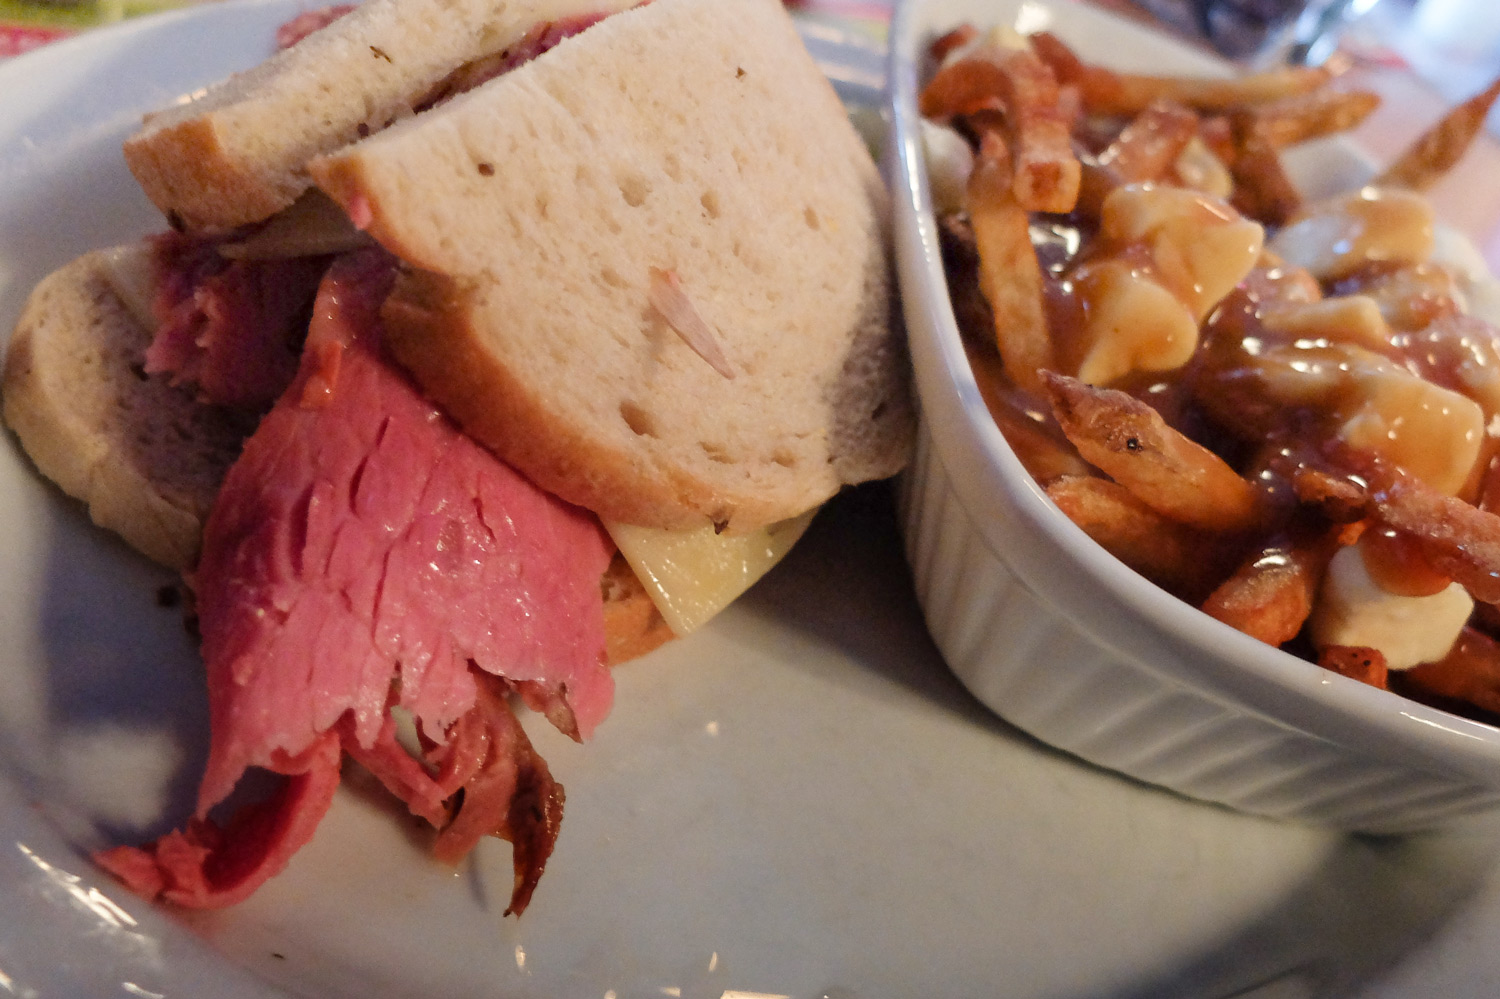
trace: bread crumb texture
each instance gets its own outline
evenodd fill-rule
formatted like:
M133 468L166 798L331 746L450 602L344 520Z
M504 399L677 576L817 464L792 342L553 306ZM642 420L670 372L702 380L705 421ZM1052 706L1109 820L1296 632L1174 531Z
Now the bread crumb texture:
M655 0L569 39L541 59L314 165L314 177L337 200L371 207L371 233L410 264L385 314L396 353L473 434L546 488L611 520L673 529L714 523L727 530L750 529L792 516L830 497L841 485L894 474L906 460L913 426L904 345L892 328L885 191L866 150L777 0ZM726 357L735 377L724 377L690 347L648 300L653 268L672 273Z

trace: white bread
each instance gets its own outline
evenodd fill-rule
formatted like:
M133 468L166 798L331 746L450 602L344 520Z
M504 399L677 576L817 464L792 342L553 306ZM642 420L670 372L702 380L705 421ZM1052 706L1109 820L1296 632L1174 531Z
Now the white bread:
M540 23L619 9L636 0L368 0L338 21L336 29L318 31L255 67L215 85L191 102L149 116L144 127L124 144L125 159L146 194L178 228L224 230L261 220L291 204L310 184L304 166L312 156L338 148L411 113L453 71L466 62L501 52Z
M778 0L658 0L615 16L543 56L444 105L310 164L317 183L409 265L384 312L393 349L419 380L473 435L545 488L610 520L673 529L715 525L744 531L795 515L825 500L844 484L889 476L907 460L912 424L904 351L891 323L884 190L870 157ZM735 371L728 379L685 344L651 303L651 269L673 272Z
M45 278L31 294L11 338L3 374L3 416L43 474L86 504L95 523L121 534L133 547L168 567L184 569L196 561L202 525L222 479L253 423L220 409L199 404L190 390L169 385L164 376L146 376L141 365L151 335L117 294L106 251L94 251L74 261Z

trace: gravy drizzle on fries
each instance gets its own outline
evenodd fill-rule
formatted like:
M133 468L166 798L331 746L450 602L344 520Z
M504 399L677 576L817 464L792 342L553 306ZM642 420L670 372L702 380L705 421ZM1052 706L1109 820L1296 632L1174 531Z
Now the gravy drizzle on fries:
M1283 149L1356 126L1378 105L1375 95L1338 88L1326 70L1291 68L1229 78L1174 78L1121 73L1083 61L1060 37L962 26L932 42L933 72L921 95L935 195L955 309L983 396L1019 458L1057 506L1101 545L1153 582L1249 635L1367 683L1495 721L1500 712L1500 333L1469 310L1488 290L1479 277L1435 258L1432 209L1420 195L1460 158L1500 93L1500 82L1454 109L1368 186L1322 203L1306 204L1281 163Z

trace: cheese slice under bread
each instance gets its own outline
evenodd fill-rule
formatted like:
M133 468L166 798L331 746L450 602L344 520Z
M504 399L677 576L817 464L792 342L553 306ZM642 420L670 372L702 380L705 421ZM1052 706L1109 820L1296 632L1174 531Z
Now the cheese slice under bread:
M435 109L309 164L316 182L407 265L383 313L395 354L470 433L543 487L612 521L669 529L749 530L792 517L826 500L844 484L890 476L906 462L912 430L906 358L891 321L884 188L868 153L778 0L658 0L610 18L519 68ZM671 274L728 362L726 374L685 341L654 301L652 283Z
M411 115L461 66L500 53L548 22L613 13L639 0L367 0L339 19L337 30L319 30L247 71L232 76L186 102L149 116L145 127L124 143L125 160L146 194L179 229L225 230L260 221L290 205L311 184L304 165L315 155L331 151Z

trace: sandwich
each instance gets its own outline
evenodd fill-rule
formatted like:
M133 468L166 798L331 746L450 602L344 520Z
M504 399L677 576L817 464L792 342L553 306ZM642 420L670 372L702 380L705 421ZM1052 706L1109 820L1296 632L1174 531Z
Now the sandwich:
M173 228L137 246L90 253L42 281L23 312L6 357L4 415L41 470L144 553L185 572L202 638L214 735L194 817L158 842L103 851L99 862L143 894L190 907L234 904L282 868L328 808L347 754L434 826L433 852L454 863L487 834L511 840L517 877L509 911L525 909L556 839L564 797L511 709L517 700L583 741L610 711L609 667L696 626L780 556L820 504L844 485L894 475L910 451L912 415L902 343L891 325L882 188L868 153L775 0L659 0L627 11L596 2L463 3L436 18L428 0L369 0L244 74L151 119L126 144L126 161ZM216 810L251 767L284 775L277 792L226 817ZM679 578L700 563L719 563L712 586Z

